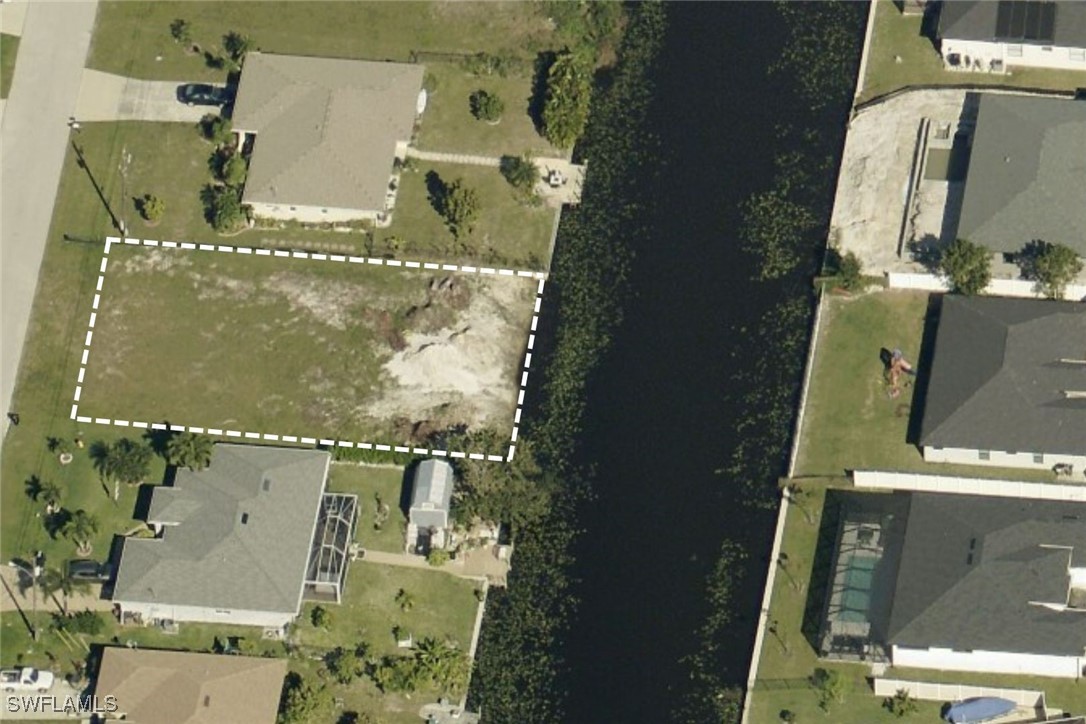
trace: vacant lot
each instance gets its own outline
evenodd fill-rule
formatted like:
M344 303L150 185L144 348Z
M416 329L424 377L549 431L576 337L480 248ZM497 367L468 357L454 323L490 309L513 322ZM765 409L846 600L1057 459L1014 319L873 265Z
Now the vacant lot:
M537 285L528 279L405 271L347 263L128 246L112 248L81 404L80 414L294 435L324 436L357 441L420 441L427 433L455 425L509 427L515 405L517 377Z
M221 54L223 36L230 32L245 34L263 52L377 60L408 61L412 51L469 54L481 52L528 57L545 48L561 47L563 39L547 20L545 10L536 3L449 2L248 2L244 3L122 2L101 2L88 67L145 79L222 80L226 71L209 67L202 53ZM195 53L173 40L169 27L176 18L189 22L191 39L202 51Z
M931 40L921 34L921 18L917 16L902 16L893 0L875 0L877 6L863 90L859 100L868 100L905 86L920 85L977 85L997 87L1013 87L1058 90L1073 90L1086 85L1086 72L1037 69L1014 69L1006 75L944 71L941 58Z
M886 291L849 298L830 296L825 301L802 428L795 476L839 476L856 469L922 472L936 474L1038 480L1053 479L1049 472L924 463L920 450L910 442L910 424L922 402L914 398L916 378L906 377L900 396L892 399L880 351L899 349L917 368L922 379L932 350L925 340L925 323L932 332L936 321L929 311L930 294L922 292Z

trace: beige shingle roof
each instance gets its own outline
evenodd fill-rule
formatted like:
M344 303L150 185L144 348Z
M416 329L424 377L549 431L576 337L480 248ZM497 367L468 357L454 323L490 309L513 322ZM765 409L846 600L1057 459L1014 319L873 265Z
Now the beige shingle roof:
M95 694L104 706L106 696L116 696L119 713L127 714L126 720L132 724L271 724L275 721L287 665L285 660L169 651L143 650L108 647L103 650L102 662L95 686Z
M244 193L245 202L371 210L383 209L397 142L410 140L423 73L421 65L250 53L246 58L233 115L234 129L257 134Z

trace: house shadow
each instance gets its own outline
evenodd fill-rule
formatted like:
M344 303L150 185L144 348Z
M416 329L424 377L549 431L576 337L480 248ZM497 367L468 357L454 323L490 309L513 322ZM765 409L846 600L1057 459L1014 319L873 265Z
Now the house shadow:
M930 381L931 368L935 350L935 338L941 313L943 294L930 294L928 300L920 348L916 365L916 373L915 384L906 436L906 442L919 448L921 427L923 420Z
M831 582L837 533L840 521L844 491L833 489L826 491L817 538L810 576L806 586L807 595L801 628L802 635L814 651L819 651L820 646L819 638L825 613L825 605Z
M411 504L411 500L413 489L413 482L418 468L422 461L416 458L409 464L404 469L400 490L399 507L405 518L408 516Z

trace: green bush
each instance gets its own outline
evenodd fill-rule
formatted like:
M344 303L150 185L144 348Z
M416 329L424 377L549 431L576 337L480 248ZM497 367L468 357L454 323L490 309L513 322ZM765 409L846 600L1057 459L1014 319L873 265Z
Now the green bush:
M311 613L310 619L314 627L326 630L331 628L333 621L333 617L330 611L322 606L316 606Z
M213 229L219 232L231 232L239 230L247 223L247 216L241 202L240 191L234 188L223 186L209 185L204 188L203 195L206 217Z
M179 18L172 21L170 28L171 35L176 43L188 45L191 41L191 27L187 20Z
M105 628L105 619L98 613L87 609L68 616L53 614L53 625L55 629L75 634L84 634L90 636L95 636L101 633Z
M242 157L240 153L235 153L226 161L222 168L222 180L228 186L235 188L241 187L245 182L247 176L248 166L246 159Z
M851 291L855 291L863 288L862 261L852 252L848 252L839 258L838 267L838 276L841 286L845 289Z
M591 69L585 59L567 50L557 55L548 72L542 118L544 135L551 143L560 148L571 148L584 131L588 118L591 93Z
M472 115L479 120L490 122L496 122L500 120L505 110L504 102L496 95L480 89L472 93L469 97L469 104Z
M144 219L152 223L156 223L160 221L165 211L165 202L158 197L151 194L147 194L140 200L140 212Z
M941 271L947 278L953 292L966 295L975 295L981 293L988 285L991 279L991 251L966 239L958 238L949 245L942 253L939 266Z
M531 194L535 186L539 181L540 174L537 166L529 154L521 156L501 156L500 171L505 179L516 189L525 194Z
M1022 267L1024 276L1036 282L1041 292L1048 298L1059 299L1063 297L1067 286L1083 271L1083 261L1074 250L1064 245L1037 240L1027 245L1021 256Z
M230 120L215 114L205 114L198 124L198 128L205 139L217 144L223 144L231 140L232 125Z
M451 559L448 551L438 548L434 548L429 551L426 558L428 564L435 567L439 567L444 565Z
M458 179L451 184L445 186L441 203L442 214L449 228L455 237L459 238L466 233L470 233L480 209L480 200L477 190L464 185L462 179Z

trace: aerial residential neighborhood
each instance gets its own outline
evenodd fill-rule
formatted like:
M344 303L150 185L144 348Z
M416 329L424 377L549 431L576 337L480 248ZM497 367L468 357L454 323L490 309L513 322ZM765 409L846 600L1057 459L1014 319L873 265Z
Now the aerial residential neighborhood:
M757 3L488 2L13 0L0 3L0 398L4 423L0 462L0 720L220 724L352 724L630 721L723 724L929 722L1086 724L1086 4L1077 0L890 0Z

